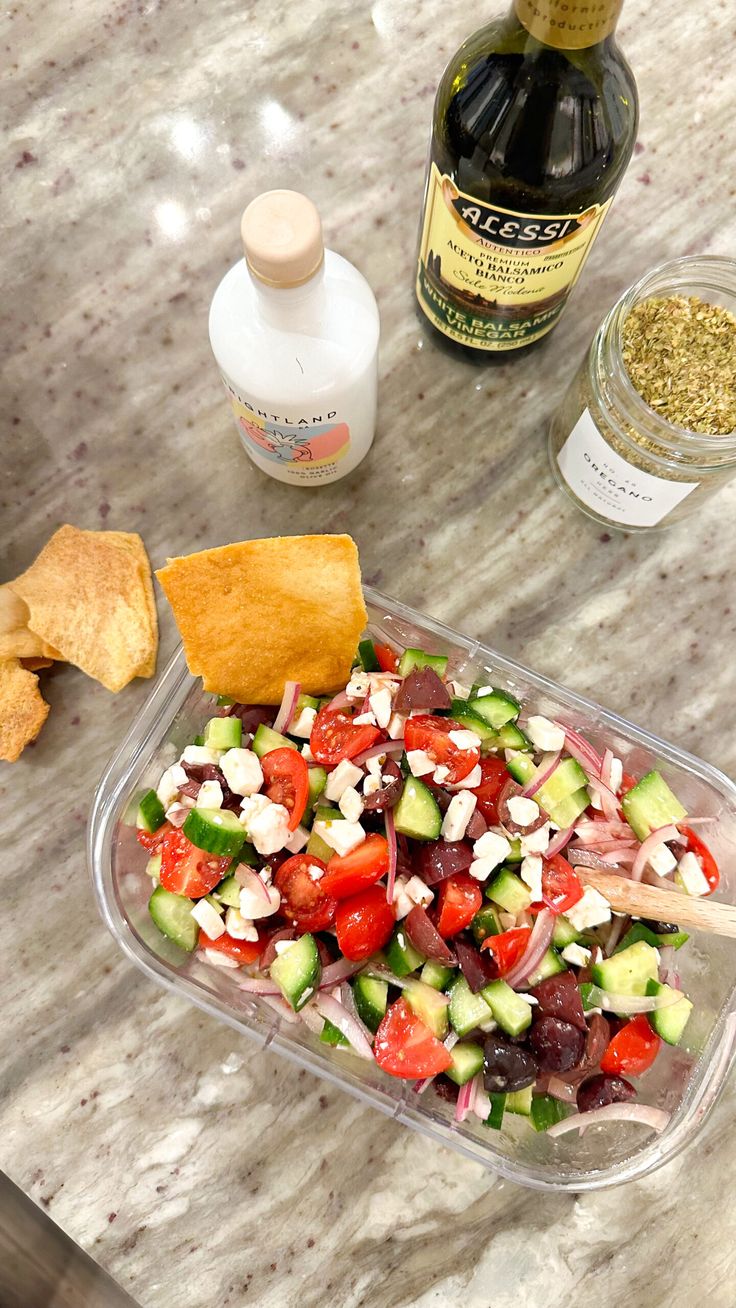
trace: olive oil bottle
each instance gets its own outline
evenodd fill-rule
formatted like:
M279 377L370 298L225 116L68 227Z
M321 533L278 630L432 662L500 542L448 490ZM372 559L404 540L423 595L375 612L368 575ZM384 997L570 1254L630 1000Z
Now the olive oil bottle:
M633 75L615 40L614 29L623 0L514 0L511 11L471 36L452 58L441 79L435 102L417 269L416 296L433 335L455 352L484 360L500 353L527 349L553 328L582 268L632 154L638 119L637 94Z

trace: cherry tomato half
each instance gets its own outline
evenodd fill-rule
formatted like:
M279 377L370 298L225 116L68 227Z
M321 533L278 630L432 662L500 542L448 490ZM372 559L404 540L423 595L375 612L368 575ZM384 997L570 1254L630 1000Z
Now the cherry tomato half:
M377 1030L374 1043L374 1052L377 1064L388 1074L402 1078L415 1079L433 1076L446 1070L452 1063L450 1053L413 1011L402 996L389 1007Z
M480 760L480 748L460 749L449 737L450 732L464 730L460 724L452 719L431 715L418 715L406 721L404 734L406 750L423 750L436 765L442 765L448 769L446 780L449 784L455 784L467 777Z
M375 885L370 888L341 901L337 907L335 922L338 944L343 955L353 961L366 959L383 947L391 936L395 919L393 908L387 903L385 888Z
M720 874L717 862L708 847L695 833L691 828L684 826L679 828L682 835L686 838L688 851L694 853L710 888L710 894L717 889L720 879Z
M268 752L261 759L265 793L270 800L285 807L289 813L289 829L293 831L298 826L307 804L309 789L309 777L307 763L298 751L287 747L283 747Z
M543 860L542 881L542 896L545 904L555 915L565 913L583 897L583 887L575 871L564 857L559 854Z
M639 1014L626 1023L611 1040L600 1062L601 1069L605 1074L633 1077L640 1076L649 1069L655 1060L661 1044L660 1038L652 1029L646 1015Z
M441 882L437 903L437 930L442 937L447 938L454 936L467 926L480 908L483 901L482 893L478 882L466 872L459 872Z
M249 964L254 962L260 955L263 949L263 941L248 941L234 938L226 932L215 939L208 937L204 931L200 929L198 940L198 947L221 952L241 964Z
M280 913L294 923L303 933L323 930L332 924L337 906L336 900L325 893L321 886L322 877L313 878L309 870L325 873L327 867L320 859L302 852L287 859L277 870L274 877L274 883L282 898Z
M174 829L171 823L165 822L156 831L151 833L139 828L136 832L136 837L140 845L149 852L149 854L154 855L159 852L163 841L169 831Z
M316 761L326 766L334 766L344 759L351 759L375 743L381 734L378 728L367 724L355 726L350 712L344 709L331 710L326 706L317 714L310 737L310 748Z
M389 644L381 644L374 641L374 648L377 660L382 671L392 673L397 672L399 661L399 657Z
M520 927L511 929L494 936L489 936L481 943L481 950L489 950L492 954L498 969L499 976L503 976L514 968L526 949L531 932L531 927Z
M491 825L499 823L498 804L498 799L503 786L509 779L510 775L503 760L491 756L481 759L480 764L482 777L481 784L470 792L476 795L477 802L476 807L488 824Z
M190 842L181 829L170 827L164 836L160 846L161 859L160 884L168 891L191 898L201 897L209 893L224 876L232 861L230 857L218 857L201 850Z
M388 871L388 845L385 837L379 834L369 834L362 843L345 855L335 855L328 861L326 873L321 882L321 890L337 899L343 899L371 886Z

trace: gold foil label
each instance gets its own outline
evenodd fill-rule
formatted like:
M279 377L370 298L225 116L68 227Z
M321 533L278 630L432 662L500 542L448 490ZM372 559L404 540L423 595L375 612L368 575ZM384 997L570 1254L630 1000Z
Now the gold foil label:
M515 0L515 8L518 19L531 35L541 42L559 49L579 49L593 46L611 34L615 28L622 5L622 0Z

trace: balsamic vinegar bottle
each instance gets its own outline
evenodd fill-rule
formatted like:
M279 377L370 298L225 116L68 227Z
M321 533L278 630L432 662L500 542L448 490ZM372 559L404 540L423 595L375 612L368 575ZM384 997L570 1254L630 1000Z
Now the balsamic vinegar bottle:
M510 13L475 33L458 49L442 76L435 101L417 269L416 296L433 336L461 354L483 360L495 354L526 349L553 328L580 273L632 154L638 119L637 91L631 70L616 43L614 29L623 0L514 0Z

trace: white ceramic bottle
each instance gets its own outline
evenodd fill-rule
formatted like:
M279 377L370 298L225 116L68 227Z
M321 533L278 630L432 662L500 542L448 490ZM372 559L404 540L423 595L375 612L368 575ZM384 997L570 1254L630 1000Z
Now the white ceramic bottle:
M246 209L240 227L246 256L225 274L213 297L209 321L211 345L231 402L241 440L250 458L261 470L280 481L303 486L325 485L350 473L364 457L373 442L376 412L379 315L372 289L357 269L340 255L324 248L319 213L309 198L290 190L276 190L259 195Z

